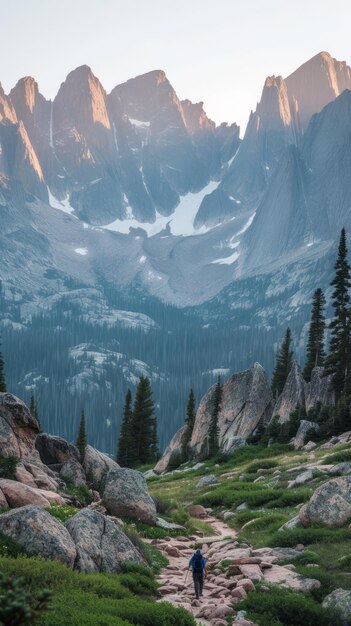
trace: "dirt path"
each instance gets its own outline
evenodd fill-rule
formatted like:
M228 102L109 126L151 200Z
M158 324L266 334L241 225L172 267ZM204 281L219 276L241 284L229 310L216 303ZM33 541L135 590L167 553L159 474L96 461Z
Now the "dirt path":
M237 533L223 521L208 514L202 519L213 528L215 535L203 538L200 534L187 537L168 538L151 541L168 557L169 565L162 570L158 578L159 590L162 599L187 609L195 618L198 625L209 626L227 626L226 616L235 616L235 604L246 598L247 592L255 590L255 582L261 581L284 586L300 592L308 592L321 586L318 580L302 576L297 573L293 564L279 565L280 560L293 560L303 550L303 546L294 549L286 548L265 548L255 549L251 546L237 542ZM198 601L195 597L191 571L187 576L188 562L194 551L200 545L210 571L205 582L203 595ZM238 612L233 623L237 626L256 626Z
M169 560L169 565L163 569L158 578L162 600L168 601L177 606L182 606L195 616L198 624L206 626L228 626L225 616L234 613L232 605L235 597L233 582L228 579L217 566L220 561L231 556L232 548L238 552L236 539L237 533L221 520L209 515L203 520L212 527L215 535L208 537L194 535L189 538L183 537L171 538L153 541ZM196 600L191 572L187 575L188 562L194 551L195 544L202 544L202 551L211 569L205 582L203 594L201 600ZM245 620L241 620L234 623L243 626L250 623ZM236 597L241 594L236 591Z

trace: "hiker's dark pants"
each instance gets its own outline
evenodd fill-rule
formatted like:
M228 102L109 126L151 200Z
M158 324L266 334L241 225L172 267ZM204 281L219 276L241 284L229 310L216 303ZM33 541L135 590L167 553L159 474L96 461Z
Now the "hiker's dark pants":
M196 598L197 598L202 594L203 588L203 582L204 578L203 577L203 573L197 573L193 572L193 576L195 592Z

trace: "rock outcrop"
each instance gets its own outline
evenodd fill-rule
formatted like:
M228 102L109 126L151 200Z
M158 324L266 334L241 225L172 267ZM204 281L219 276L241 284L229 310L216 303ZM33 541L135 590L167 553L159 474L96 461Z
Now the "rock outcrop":
M299 516L300 520L305 527L311 524L321 524L331 528L335 528L343 526L347 521L351 519L351 476L344 476L330 480L318 487L308 502L300 509Z
M55 465L62 464L73 459L79 461L80 457L78 449L72 444L60 437L47 434L48 433L41 433L37 436L35 444L43 463L47 465Z
M298 406L303 407L305 406L305 388L306 384L302 375L301 369L297 363L293 361L293 364L281 394L278 398L274 406L273 412L273 416L279 416L279 422L283 423L289 420L290 415Z
M8 479L0 479L0 490L5 498L9 507L12 508L17 508L32 504L44 508L48 508L53 501L59 504L65 504L65 500L58 494L54 492L40 489Z
M60 471L60 475L63 479L68 481L75 487L81 486L86 484L86 478L85 473L82 466L76 459L72 458L64 463Z
M86 445L83 462L83 467L88 481L92 483L94 489L101 493L103 489L105 479L108 473L112 469L120 467L115 461L105 454L89 445Z
M25 403L15 396L9 393L0 393L0 453L4 456L14 456L20 458L39 457L35 450L35 443L36 437L39 432L39 425L37 421L31 414Z
M350 624L351 616L351 591L340 588L333 591L324 598L322 605L325 608L329 608L338 610L341 614L343 626L347 626Z
M334 396L330 386L330 376L324 376L324 371L322 367L317 367L312 370L310 382L306 383L303 377L300 366L294 361L291 369L281 394L276 401L273 410L273 416L277 415L281 424L288 421L291 413L298 407L303 407L307 412L318 404L325 406L334 405Z
M187 429L187 425L184 425L175 433L160 459L154 468L154 472L160 474L166 471L179 465L181 461L181 444L183 436Z
M84 572L95 572L99 571L114 572L119 572L123 563L127 562L144 563L143 558L130 540L120 528L112 521L100 513L88 508L81 511L69 519L64 525L70 534L76 546L77 551L77 555L75 563L75 569Z
M40 556L46 559L54 560L58 560L70 567L73 568L76 556L76 550L75 545L67 529L56 519L46 511L39 507L34 505L29 505L5 513L0 516L0 532L9 537L19 544L29 556Z
M138 519L147 524L155 526L157 517L155 504L148 492L146 481L141 473L128 468L113 468L108 474L106 478L105 485L102 497L102 502L109 514L118 517L130 517Z
M293 441L294 448L299 449L303 447L306 441L306 435L312 431L316 432L319 430L319 426L316 422L312 422L307 420L301 420L298 430Z
M271 417L272 407L272 395L268 378L261 365L256 362L252 368L233 375L224 383L221 409L218 416L219 438L220 452L229 453L235 449L238 437L246 439L256 428L259 423L267 423ZM199 459L206 456L208 443L208 432L211 420L212 406L215 387L214 385L202 399L197 412L192 436L189 447L194 458Z

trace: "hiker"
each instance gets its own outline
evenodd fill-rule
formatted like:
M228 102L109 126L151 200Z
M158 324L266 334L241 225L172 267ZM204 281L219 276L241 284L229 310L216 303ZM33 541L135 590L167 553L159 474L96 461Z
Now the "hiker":
M200 549L197 549L196 551L189 561L189 570L192 566L193 578L194 581L195 595L198 600L200 595L201 597L203 592L203 587L204 577L207 578L206 560L203 556Z

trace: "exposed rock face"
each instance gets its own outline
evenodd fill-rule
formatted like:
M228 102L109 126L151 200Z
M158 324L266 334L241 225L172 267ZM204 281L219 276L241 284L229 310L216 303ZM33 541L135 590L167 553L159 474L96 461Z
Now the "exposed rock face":
M267 423L271 415L272 405L272 395L268 379L262 367L257 362L251 369L233 375L223 386L223 395L221 409L218 418L220 451L229 453L239 437L246 438L252 433L260 422ZM197 413L190 444L190 448L195 458L201 458L207 455L207 439L211 418L211 410L215 386L213 386L201 400Z
M31 414L26 406L21 400L9 393L0 393L0 453L5 456L15 456L19 458L38 457L35 448L35 441L39 428L38 422Z
M288 421L291 413L295 410L297 406L301 407L305 406L305 386L306 384L302 376L301 369L298 364L294 362L283 389L282 393L277 400L274 406L273 412L273 416L279 416L279 422L282 423Z
M175 433L160 459L154 468L154 471L159 474L164 472L178 464L180 464L181 456L181 446L182 438L188 428L186 424Z
M235 159L231 164L221 183L218 191L205 198L199 210L200 215L206 201L208 216L210 206L213 216L217 214L228 219L229 215L223 214L221 207L226 205L222 196L227 198L228 203L232 198L240 203L239 210L233 201L232 215L246 209L256 208L270 179L286 148L299 145L313 114L320 112L327 104L333 101L345 90L351 88L351 68L333 58L327 52L321 52L301 66L284 80L281 76L271 76L266 79L260 100L255 111L251 113L245 135ZM302 211L296 210L296 220L289 239L294 237ZM276 207L286 210L282 203L282 198L277 198ZM304 197L300 194L294 207L298 210L298 201ZM296 175L301 177L301 169L297 168ZM282 177L274 188L277 190L282 181ZM298 179L295 179L295 189L299 188Z
M51 502L56 502L60 504L65 504L64 499L60 496L57 493L40 489L8 479L0 479L0 488L8 504L12 508L22 507L31 504L39 506L43 508L48 508Z
M62 464L73 459L79 462L80 455L78 449L72 444L71 444L61 437L50 435L45 433L41 433L37 436L35 444L43 463L47 465L56 464Z
M47 559L60 561L72 568L76 557L76 549L73 541L67 529L57 520L47 512L38 506L32 505L28 505L11 511L0 516L0 532L11 538L24 548L27 554L34 556L40 556Z
M299 449L304 446L307 433L312 430L316 432L319 430L319 426L316 422L312 422L305 420L301 420L298 430L294 439L293 444L295 449Z
M64 479L68 480L70 482L76 487L86 484L86 478L85 473L82 466L78 461L74 459L70 459L64 463L60 471L60 476Z
M338 610L341 614L344 626L348 626L350 622L351 616L351 591L340 588L336 589L325 597L321 605L325 608L333 608Z
M156 509L155 504L148 492L145 477L139 472L125 468L113 468L108 474L106 478L105 485L102 497L102 502L109 514L119 517L130 517L139 519L145 523L154 526L156 523Z
M306 384L305 391L305 407L307 412L318 403L324 406L329 406L335 404L334 395L330 385L331 381L331 376L323 376L324 368L320 367L316 367L312 370L310 382Z
M304 526L315 523L323 524L328 527L335 528L343 526L351 517L351 476L345 476L330 480L317 488L308 503L303 506L299 513L300 520Z
M108 473L112 469L120 467L113 459L87 444L85 450L83 463L83 467L88 481L92 483L94 489L101 492L103 488L105 479Z
M84 572L96 572L98 571L117 572L121 571L121 565L126 562L131 562L140 563L144 562L143 558L124 532L113 522L100 513L90 509L84 509L68 520L65 525L73 540L76 546L77 551L77 555L74 568Z

